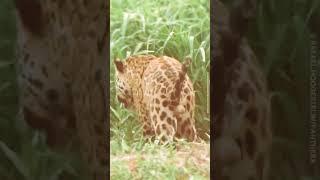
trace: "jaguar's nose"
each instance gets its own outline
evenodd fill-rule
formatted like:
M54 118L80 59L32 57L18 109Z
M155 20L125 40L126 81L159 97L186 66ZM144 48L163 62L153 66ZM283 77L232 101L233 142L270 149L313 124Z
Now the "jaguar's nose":
M123 104L125 107L126 109L128 106L128 104L126 100L124 100L126 99L119 96L117 96L119 102Z

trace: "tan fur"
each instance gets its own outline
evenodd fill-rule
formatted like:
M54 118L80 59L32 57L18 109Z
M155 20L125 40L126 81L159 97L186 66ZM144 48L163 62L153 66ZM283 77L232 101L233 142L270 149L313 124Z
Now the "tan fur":
M165 140L171 140L175 137L180 138L184 138L191 141L196 139L196 132L194 124L194 115L195 97L192 83L186 73L181 63L175 59L166 56L158 57L146 55L128 57L124 62L116 62L117 91L118 99L127 106L138 112L139 118L143 125L144 135L151 137L155 136L158 138ZM120 68L124 66L124 70Z

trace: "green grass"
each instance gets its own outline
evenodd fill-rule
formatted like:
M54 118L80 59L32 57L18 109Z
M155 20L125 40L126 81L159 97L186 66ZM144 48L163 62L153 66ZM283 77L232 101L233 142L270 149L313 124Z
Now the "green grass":
M154 1L149 2L124 0L125 1L111 1L111 40L110 44L111 48L111 60L118 58L124 58L133 54L146 54L165 55L173 57L181 61L188 56L192 58L192 64L189 69L188 74L193 82L196 93L196 115L197 127L205 138L204 133L209 133L209 113L207 112L208 102L208 94L207 87L209 79L208 67L210 58L209 56L210 38L209 15L209 1L197 1L193 0L183 1L181 0L174 3L168 0ZM120 108L115 97L114 70L114 66L111 62L110 77L111 94L110 105L112 109L111 118L112 127L116 127L123 123L124 119L127 119L126 123L136 118L129 112ZM135 129L130 122L128 126L130 130Z
M209 63L210 59L209 55L210 39L209 0L176 0L178 1L164 0L154 1L112 0L110 9L111 55L111 61L117 58L123 59L130 55L145 54L164 55L174 57L182 62L187 57L191 57L192 61L191 65L188 70L188 74L192 81L196 92L196 102L195 117L197 130L202 138L208 140L208 134L210 134L209 123L208 100L209 93L206 88L209 82ZM201 169L193 165L182 167L178 167L171 162L180 156L168 155L166 160L161 159L161 154L174 154L175 150L150 143L143 143L142 137L141 125L138 125L137 114L127 110L120 106L116 99L115 85L114 80L114 64L111 63L110 75L111 93L110 106L111 128L111 173L113 178L118 179L183 179L188 178L201 179L208 178L209 169L204 174ZM129 171L127 166L130 161L126 163L120 160L112 160L125 156L149 156L154 158L149 158L137 159L137 170L133 172ZM209 168L209 160L205 166ZM149 152L144 152L147 148ZM180 173L183 177L178 176Z

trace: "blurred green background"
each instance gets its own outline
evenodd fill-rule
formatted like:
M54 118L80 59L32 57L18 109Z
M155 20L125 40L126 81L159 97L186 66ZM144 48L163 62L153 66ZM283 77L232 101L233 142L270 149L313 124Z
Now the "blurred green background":
M14 6L14 0L0 0L0 180L57 180L63 176L63 177L71 179L87 179L82 172L85 172L81 163L79 154L75 153L67 153L61 154L53 151L46 145L44 133L30 129L22 120L18 118L18 92L16 76L16 59L15 55L16 39L16 16Z
M272 94L272 111L273 145L271 161L271 179L275 180L308 179L320 179L320 173L319 150L318 153L318 161L315 166L310 166L309 160L310 120L310 84L311 48L311 44L319 40L312 36L320 36L319 32L312 25L314 21L319 22L319 10L320 1L316 0L283 0L279 1L275 0L258 0L257 15L251 24L247 36L250 44L259 58L260 62L268 80L269 89ZM318 62L319 60L319 47L316 47ZM320 126L318 125L318 131ZM320 149L318 145L317 149Z

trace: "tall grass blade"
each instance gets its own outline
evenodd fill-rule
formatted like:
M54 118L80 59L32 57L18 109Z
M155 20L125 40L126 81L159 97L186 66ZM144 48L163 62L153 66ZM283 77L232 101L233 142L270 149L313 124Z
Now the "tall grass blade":
M2 151L7 157L14 165L18 171L25 179L30 180L31 180L30 177L31 177L28 169L25 165L20 159L18 156L18 154L10 149L3 141L0 141L0 148Z

